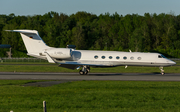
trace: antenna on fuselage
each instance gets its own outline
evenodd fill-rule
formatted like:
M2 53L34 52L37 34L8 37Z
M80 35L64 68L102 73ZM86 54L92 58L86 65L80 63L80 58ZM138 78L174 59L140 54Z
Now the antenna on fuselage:
M133 52L130 50L129 48L129 52Z

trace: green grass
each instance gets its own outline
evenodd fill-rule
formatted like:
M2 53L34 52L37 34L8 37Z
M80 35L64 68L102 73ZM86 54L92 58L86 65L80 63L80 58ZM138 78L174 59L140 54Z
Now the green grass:
M168 112L180 112L180 106L179 108L180 103L179 99L180 99L180 82L156 82L134 81L82 81L70 82L56 85L48 87L23 87L22 85L23 83L34 82L35 80L32 81L28 80L0 80L0 112L9 112L11 109L15 112L39 112L43 110L42 103L45 100L47 103L47 111L50 112L110 112Z
M176 64L176 65L180 65L180 60L175 60Z

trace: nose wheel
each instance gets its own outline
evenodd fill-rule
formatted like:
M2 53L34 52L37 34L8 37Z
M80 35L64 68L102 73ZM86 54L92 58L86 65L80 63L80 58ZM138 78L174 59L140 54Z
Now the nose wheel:
M163 69L163 67L159 67L159 68L161 71L161 75L164 75L165 73Z

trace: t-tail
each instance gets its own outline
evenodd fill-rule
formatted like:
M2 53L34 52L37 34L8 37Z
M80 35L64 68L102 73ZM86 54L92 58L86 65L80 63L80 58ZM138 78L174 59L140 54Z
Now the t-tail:
M47 49L51 47L47 46L40 36L39 37L38 31L34 30L7 30L5 31L16 32L20 33L26 48L28 53L28 55L35 57L41 58L44 59L47 57L43 56L43 54L46 48Z

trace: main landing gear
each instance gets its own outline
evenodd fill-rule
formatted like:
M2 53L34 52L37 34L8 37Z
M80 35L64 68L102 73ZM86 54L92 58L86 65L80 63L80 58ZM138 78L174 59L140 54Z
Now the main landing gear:
M80 75L87 75L90 70L90 67L88 66L83 66L81 70L79 72Z
M159 68L161 71L161 75L164 75L165 74L163 68L164 67L159 67Z

